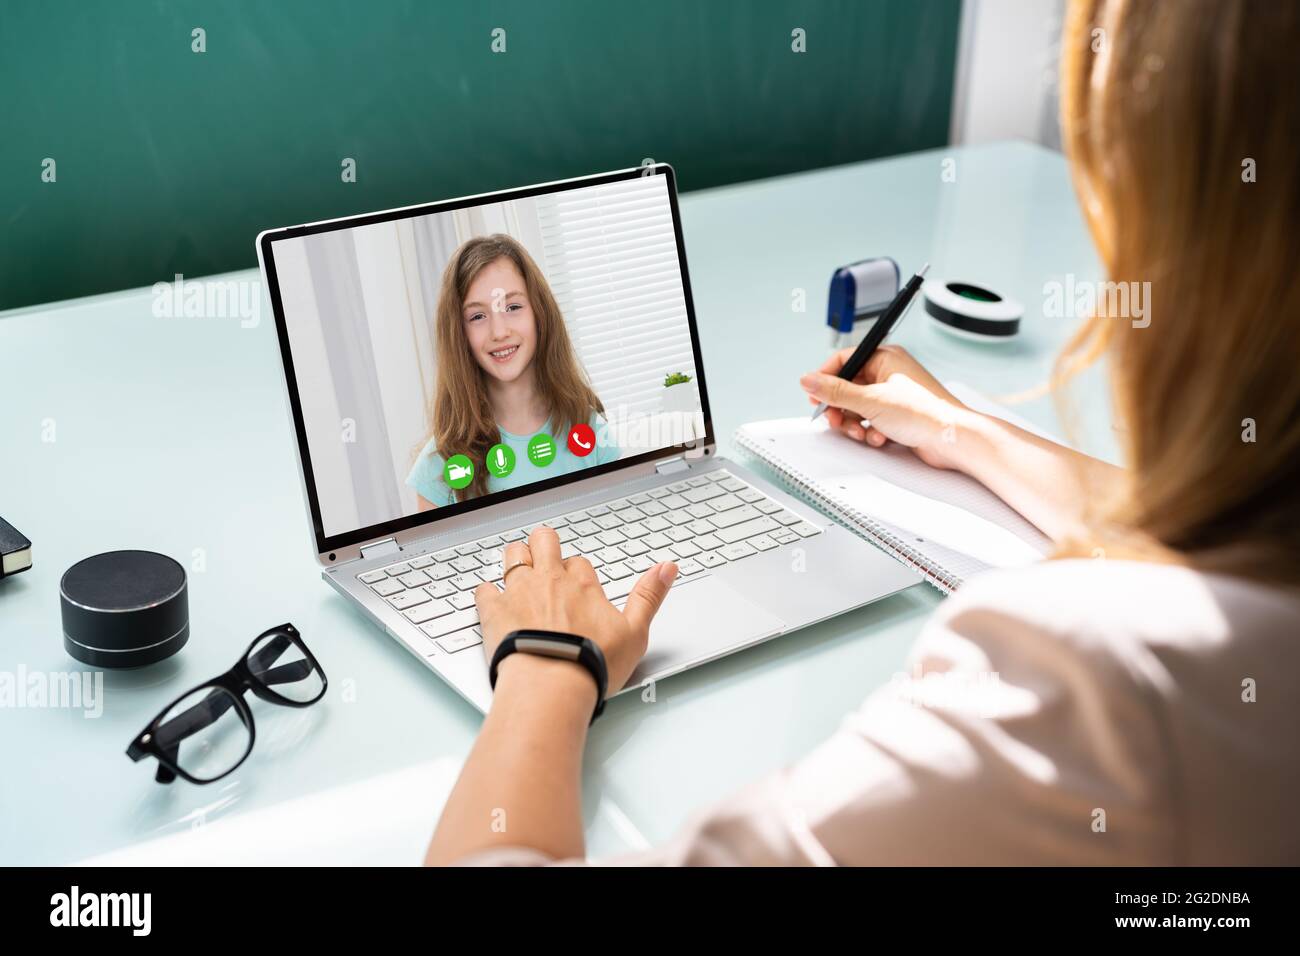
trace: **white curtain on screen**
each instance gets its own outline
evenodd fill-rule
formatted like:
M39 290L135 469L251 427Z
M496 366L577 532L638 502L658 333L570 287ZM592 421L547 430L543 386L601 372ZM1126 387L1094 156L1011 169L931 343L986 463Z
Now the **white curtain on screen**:
M660 411L666 375L677 371L696 376L665 176L647 176L633 180L536 197L545 260L542 266L565 317L578 354L613 423Z

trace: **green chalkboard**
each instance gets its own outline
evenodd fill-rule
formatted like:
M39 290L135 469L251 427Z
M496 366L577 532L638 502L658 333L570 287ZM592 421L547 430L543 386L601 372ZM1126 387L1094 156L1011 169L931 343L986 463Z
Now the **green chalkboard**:
M254 265L253 236L264 228L636 165L647 157L674 164L684 191L925 148L947 142L960 0L518 0L514 2L274 0L4 0L0 19L0 309ZM356 163L356 182L343 182L343 161ZM203 29L205 52L194 52L194 29ZM794 52L793 31L802 30L804 52Z

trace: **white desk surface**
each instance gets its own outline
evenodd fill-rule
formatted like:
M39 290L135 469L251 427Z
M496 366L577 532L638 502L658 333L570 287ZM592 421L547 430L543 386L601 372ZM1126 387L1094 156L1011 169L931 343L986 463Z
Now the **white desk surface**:
M0 864L60 864L111 853L111 859L294 861L312 844L310 834L274 823L297 818L321 829L312 861L415 863L437 816L448 770L464 760L479 724L479 714L321 582L309 535L269 306L253 329L234 319L155 319L148 288L0 314L0 513L34 541L34 568L0 583L0 674L81 672L62 647L57 582L67 566L92 553L121 548L151 549L174 556L190 569L191 641L175 659L140 671L106 673L102 716L68 710L0 705ZM1043 317L1044 282L1100 274L1060 156L1025 144L934 151L683 195L684 231L717 434L725 456L739 423L806 411L796 378L829 354L825 294L833 267L872 255L892 255L907 274L929 260L934 277L975 281L1023 301L1027 311L1020 340L999 347L960 342L932 328L919 303L896 336L937 374L998 396L1043 383L1073 321ZM631 694L615 700L592 730L584 776L590 852L599 857L664 839L698 809L807 752L873 689L888 682L940 596L923 584L883 602L662 682L654 704ZM253 704L259 732L255 751L234 775L212 786L153 783L154 761L133 764L123 753L129 740L172 696L230 667L253 635L285 620L296 624L330 676L329 696L305 712ZM1076 443L1096 454L1114 453L1104 393L1095 375L1078 388ZM1015 409L1034 424L1061 433L1051 398ZM203 839L164 840L165 852L137 845L201 829ZM792 311L796 288L806 290L806 313ZM956 182L943 180L947 158L955 159Z

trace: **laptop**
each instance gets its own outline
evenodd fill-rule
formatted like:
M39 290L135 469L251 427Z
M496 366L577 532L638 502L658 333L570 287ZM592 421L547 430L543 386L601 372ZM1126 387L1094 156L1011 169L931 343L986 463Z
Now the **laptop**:
M256 246L274 314L317 559L325 581L482 713L492 701L473 590L486 580L502 587L502 549L543 523L556 529L566 559L580 555L592 562L609 600L621 606L641 573L661 560L675 560L680 572L652 625L647 653L624 690L630 690L889 596L920 581L920 576L739 463L719 456L691 292L673 169L661 164L262 232Z

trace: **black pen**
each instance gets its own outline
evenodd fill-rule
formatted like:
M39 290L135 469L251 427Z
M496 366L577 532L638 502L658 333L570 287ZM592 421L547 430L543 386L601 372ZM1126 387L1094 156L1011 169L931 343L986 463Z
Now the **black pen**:
M906 312L929 267L927 262L906 284L872 327L839 372L837 377L850 381L854 379ZM816 420L828 407L826 403L820 403L812 414L812 420Z

